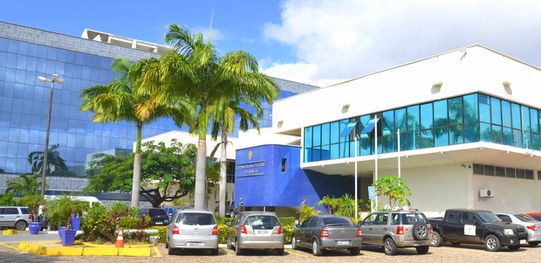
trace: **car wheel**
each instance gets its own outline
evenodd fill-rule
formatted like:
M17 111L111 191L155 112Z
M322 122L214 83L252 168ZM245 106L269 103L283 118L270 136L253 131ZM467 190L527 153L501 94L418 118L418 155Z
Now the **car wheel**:
M429 238L430 229L429 229L428 225L424 224L415 224L413 227L413 237L417 240L425 240Z
M354 256L359 254L361 249L359 248L350 248L349 250L350 254Z
M420 254L424 254L428 253L429 249L429 246L418 246L420 247L416 247L417 253Z
M509 250L512 251L516 251L520 249L520 245L511 245L513 246L508 246Z
M294 234L292 237L291 245L293 250L298 250L298 247L296 237Z
M239 243L237 238L237 241L235 243L235 249L236 255L241 255L243 254L243 250L239 247Z
M19 221L15 223L15 227L17 230L24 231L26 229L27 225L27 223L26 222L21 220L22 221Z
M485 239L484 246L485 244L485 249L492 252L495 252L499 250L501 246L501 244L499 240L496 236L492 235L488 235Z
M538 246L540 242L528 242L529 246L532 247Z
M384 242L384 251L386 255L396 255L397 253L397 247L395 243L392 238L386 238Z
M314 256L318 256L322 255L322 251L320 247L319 246L317 239L314 239L312 243L312 252Z
M281 249L277 249L276 251L277 255L281 256L282 255L284 254L284 250L282 247Z
M437 247L441 246L442 240L442 239L441 235L437 232L434 231L432 234L430 244L432 246Z

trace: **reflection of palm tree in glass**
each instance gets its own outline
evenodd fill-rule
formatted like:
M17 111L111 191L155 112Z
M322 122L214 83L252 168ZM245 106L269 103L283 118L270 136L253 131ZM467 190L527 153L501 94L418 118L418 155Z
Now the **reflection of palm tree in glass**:
M60 145L56 144L50 146L48 150L47 166L47 171L49 175L58 176L67 175L70 173L66 165L64 159L60 158L60 154L57 150ZM43 155L44 155L43 151L33 151L28 156L28 161L32 166L32 173L41 173L43 165Z
M463 101L460 97L460 99L452 99L448 100L449 118L435 118L432 127L435 138L438 138L448 133L450 127L452 128L451 133L451 144L460 144L466 142L473 142L479 140L479 128L478 115L476 110L476 105L470 105L467 101Z

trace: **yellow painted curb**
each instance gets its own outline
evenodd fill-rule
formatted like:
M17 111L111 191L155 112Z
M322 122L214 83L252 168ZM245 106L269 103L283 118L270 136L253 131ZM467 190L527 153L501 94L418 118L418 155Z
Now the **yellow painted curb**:
M110 244L106 245L102 244L98 244L86 242L82 242L82 243L84 246L93 247L115 247L116 249L116 245ZM124 248L149 248L155 246L154 244L140 244L136 245L124 245Z
M83 255L86 256L117 256L118 254L118 249L113 247L85 247L83 250Z
M4 230L3 233L3 235L11 235L19 233L16 231L18 230L12 229L7 229L9 230Z
M44 255L45 253L45 252L42 246L36 244L25 242L20 242L19 245L19 250L31 253L40 255Z
M44 247L45 253L44 255L49 256L79 256L83 255L83 248L81 247Z
M150 257L151 255L151 249L149 248L119 248L118 251L118 255L121 256L145 256Z

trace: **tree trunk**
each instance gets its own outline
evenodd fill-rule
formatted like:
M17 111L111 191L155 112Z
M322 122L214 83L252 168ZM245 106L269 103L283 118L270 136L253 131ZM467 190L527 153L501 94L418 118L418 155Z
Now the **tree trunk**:
M142 123L137 123L137 131L136 146L134 158L134 162L133 175L132 184L131 207L139 207L140 194L139 189L140 191L141 166L141 147L142 127Z
M206 209L208 205L206 203L206 194L207 196L206 189L206 137L201 138L201 134L199 137L197 151L196 169L195 182L194 207L196 209Z
M227 145L227 135L225 131L222 131L221 159L220 164L220 175L219 198L219 215L223 217L225 216L226 210L226 193L227 187L226 189L227 184L226 180L227 174L227 151L226 153Z

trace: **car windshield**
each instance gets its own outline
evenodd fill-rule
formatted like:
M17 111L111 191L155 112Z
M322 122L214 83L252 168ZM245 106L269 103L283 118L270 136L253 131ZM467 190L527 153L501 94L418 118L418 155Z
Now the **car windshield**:
M213 214L203 213L181 213L177 218L176 224L177 223L178 223L186 225L213 225L217 223L212 215Z
M255 216L251 216L246 219L246 225L250 225L254 229L270 229L274 227L275 226L279 226L280 224L277 218L273 216L265 215L253 215Z
M528 215L522 214L515 214L515 218L516 216L520 221L525 222L527 222L538 223L539 221L532 217Z
M324 225L328 226L329 225L336 225L349 226L353 225L351 221L349 219L340 217L322 217Z
M501 222L501 219L497 217L494 213L487 211L479 211L478 214L480 221L486 223Z

